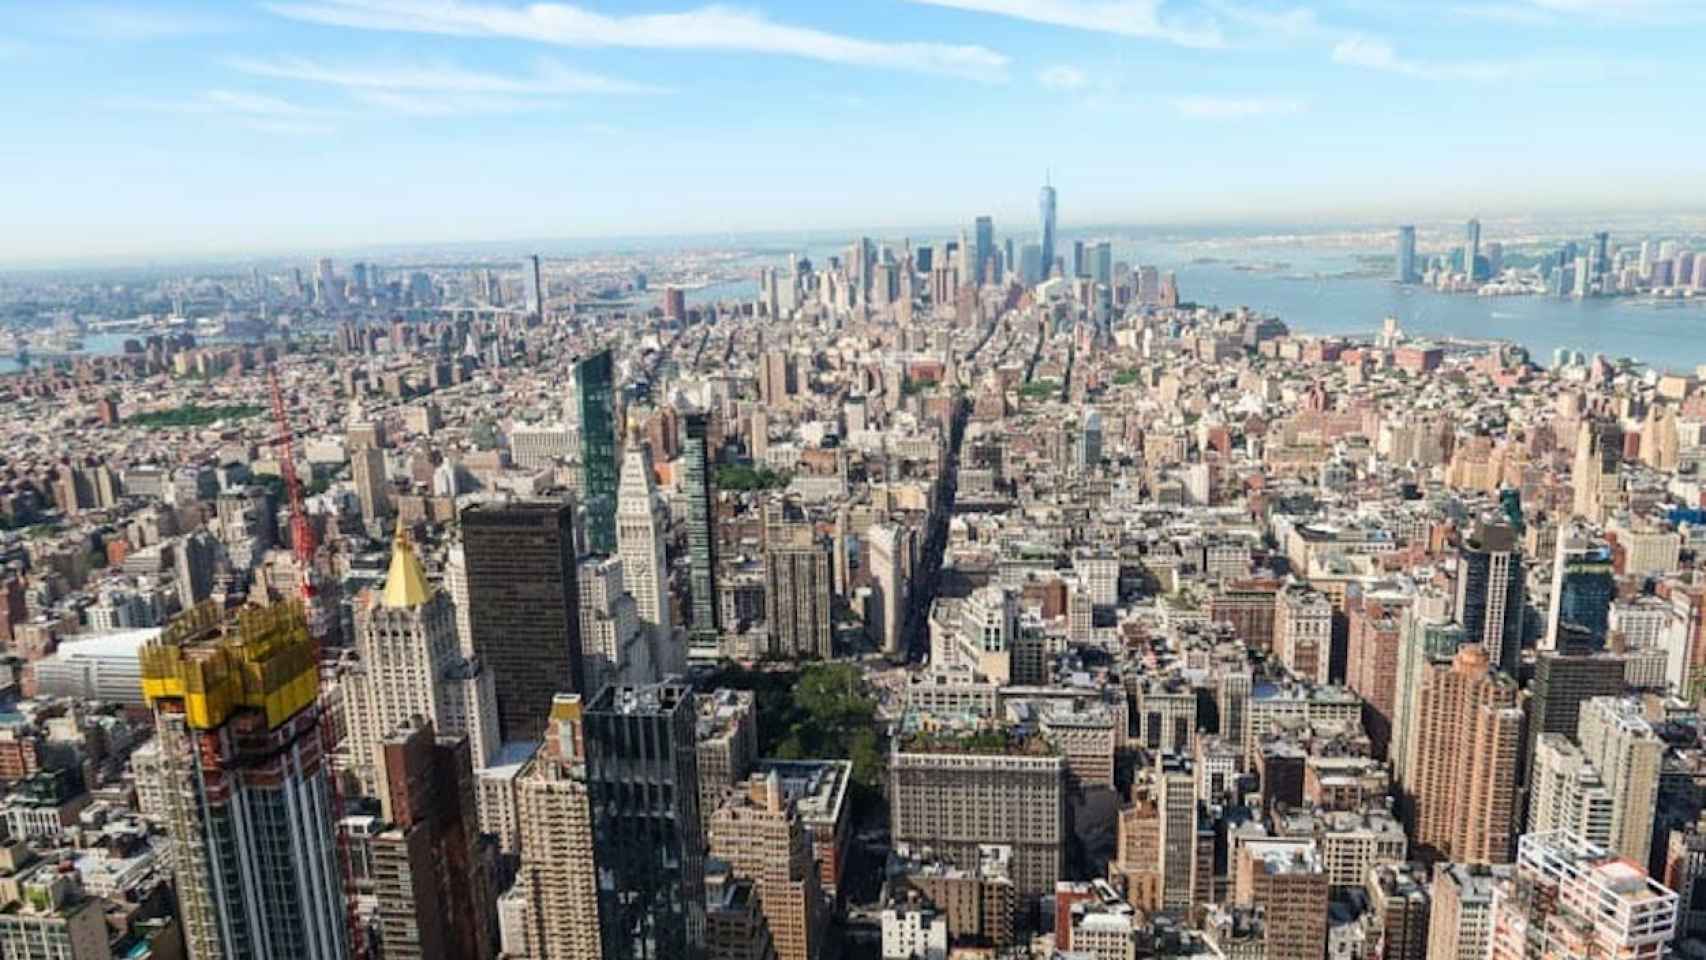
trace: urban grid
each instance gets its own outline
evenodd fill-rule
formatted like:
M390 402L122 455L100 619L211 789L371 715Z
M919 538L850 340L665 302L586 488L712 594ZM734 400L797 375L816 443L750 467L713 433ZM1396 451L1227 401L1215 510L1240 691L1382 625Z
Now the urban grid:
M1702 156L1692 99L1706 14L1683 0L1518 0L1489 4L1139 0L942 0L653 9L672 0L308 0L232 5L159 1L10 8L0 58L0 103L22 103L0 170L19 215L0 256L0 960L1706 960L1706 218L1668 170ZM1389 209L1339 226L1259 226L1251 189L1364 191L1337 152L1388 174ZM1124 226L1105 206L1111 178L1144 204L1223 202L1239 225ZM435 240L431 223L470 231L552 223L565 202L587 205L562 240ZM1310 72L1276 72L1258 97L1225 92L1266 63L1316 47L1332 94L1305 98ZM1578 172L1613 206L1570 219L1520 211ZM778 219L778 229L669 234L720 205ZM866 203L863 221L813 212L778 165L810 170L812 203ZM624 79L614 51L693 65ZM56 92L115 71L128 89L62 101ZM976 20L1002 48L924 40ZM1213 190L1170 197L1170 166L1193 168ZM1170 94L1210 58L1219 93ZM97 206L114 225L56 261ZM641 149L623 125L667 131L668 150ZM1401 43L1373 34L1382 17L1412 21ZM227 251L214 215L256 235ZM1651 217L1633 205L1649 186L1670 196ZM314 55L250 55L280 37ZM1592 57L1545 38L1592 37ZM1652 109L1674 130L1640 134Z

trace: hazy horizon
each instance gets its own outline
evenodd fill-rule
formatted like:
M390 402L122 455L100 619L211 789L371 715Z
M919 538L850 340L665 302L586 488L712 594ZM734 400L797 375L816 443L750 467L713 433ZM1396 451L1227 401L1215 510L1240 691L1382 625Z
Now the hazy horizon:
M282 0L217 6L161 1L16 6L0 48L1 98L16 134L0 153L0 177L12 195L0 264L34 264L366 248L401 244L761 232L861 223L870 231L994 215L998 224L1035 223L1037 189L1052 171L1063 224L1447 220L1477 214L1665 210L1698 195L1704 130L1686 122L1687 91L1706 86L1706 63L1695 50L1706 9L1680 0L1526 0L1427 7L1364 0L1275 3L1260 0L877 0L863 5L705 5L690 1L518 4L504 0Z

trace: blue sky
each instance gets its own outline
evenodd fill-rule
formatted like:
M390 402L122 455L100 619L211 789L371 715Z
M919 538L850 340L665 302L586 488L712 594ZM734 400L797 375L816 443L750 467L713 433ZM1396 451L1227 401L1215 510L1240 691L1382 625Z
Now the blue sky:
M277 0L259 3L55 3L0 0L1 181L5 197L0 262L334 248L391 243L948 224L991 212L999 229L1030 224L1044 170L1052 171L1064 224L1420 219L1705 206L1706 3L1695 0L1297 0L852 0L830 3L656 1L516 4L507 0Z

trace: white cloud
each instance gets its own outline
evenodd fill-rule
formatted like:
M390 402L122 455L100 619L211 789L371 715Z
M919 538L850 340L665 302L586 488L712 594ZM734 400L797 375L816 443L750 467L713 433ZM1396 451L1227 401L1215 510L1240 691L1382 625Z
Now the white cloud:
M1574 19L1581 19L1638 24L1690 23L1706 22L1706 9L1696 0L1525 0L1528 6Z
M1009 64L1007 56L980 46L916 42L877 42L775 22L758 12L713 5L678 13L623 15L607 15L565 3L540 2L518 7L477 0L286 0L264 4L273 13L302 21L360 29L516 39L563 46L749 52L792 56L829 62L951 75L983 80L999 79Z
M1300 99L1267 96L1241 97L1209 96L1178 96L1169 101L1174 109L1183 116L1201 119L1243 119L1267 116L1279 116L1300 113L1306 108L1306 104Z
M224 32L232 28L230 21L216 15L165 10L147 10L115 4L84 4L61 8L56 19L65 34L116 42L139 42Z
M327 133L332 129L329 120L337 116L336 112L303 106L280 98L251 92L212 89L184 99L119 98L110 104L117 109L185 114L225 116L248 128L263 132L287 134Z
M1365 35L1355 35L1342 40L1333 47L1332 60L1336 63L1387 72L1418 79L1492 84L1512 81L1601 77L1652 78L1655 74L1654 65L1607 59L1592 55L1548 55L1496 61L1430 61L1403 56L1389 41Z
M1081 69L1065 65L1058 65L1041 70L1038 74L1038 81L1047 89L1059 91L1070 91L1082 89L1089 84L1089 75Z
M264 59L238 57L227 60L230 67L249 75L335 86L351 90L435 92L519 96L552 96L582 94L646 94L667 92L664 88L630 82L598 74L575 70L549 60L541 61L530 75L507 75L474 71L447 65L394 64L381 66L333 64L301 57L284 57Z
M1138 38L1158 40L1190 48L1217 48L1225 45L1225 38L1219 25L1211 20L1164 17L1161 11L1162 0L909 0L911 2L1004 16L1051 25Z

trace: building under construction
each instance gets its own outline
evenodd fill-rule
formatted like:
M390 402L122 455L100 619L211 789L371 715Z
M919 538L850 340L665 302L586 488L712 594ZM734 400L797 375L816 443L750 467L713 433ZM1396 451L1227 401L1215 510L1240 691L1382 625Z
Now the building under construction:
M173 622L141 651L143 695L156 716L160 765L152 771L171 840L179 909L188 955L194 960L345 960L350 954L334 827L333 797L323 757L315 644L299 603L289 602L228 613L211 604L198 605Z

